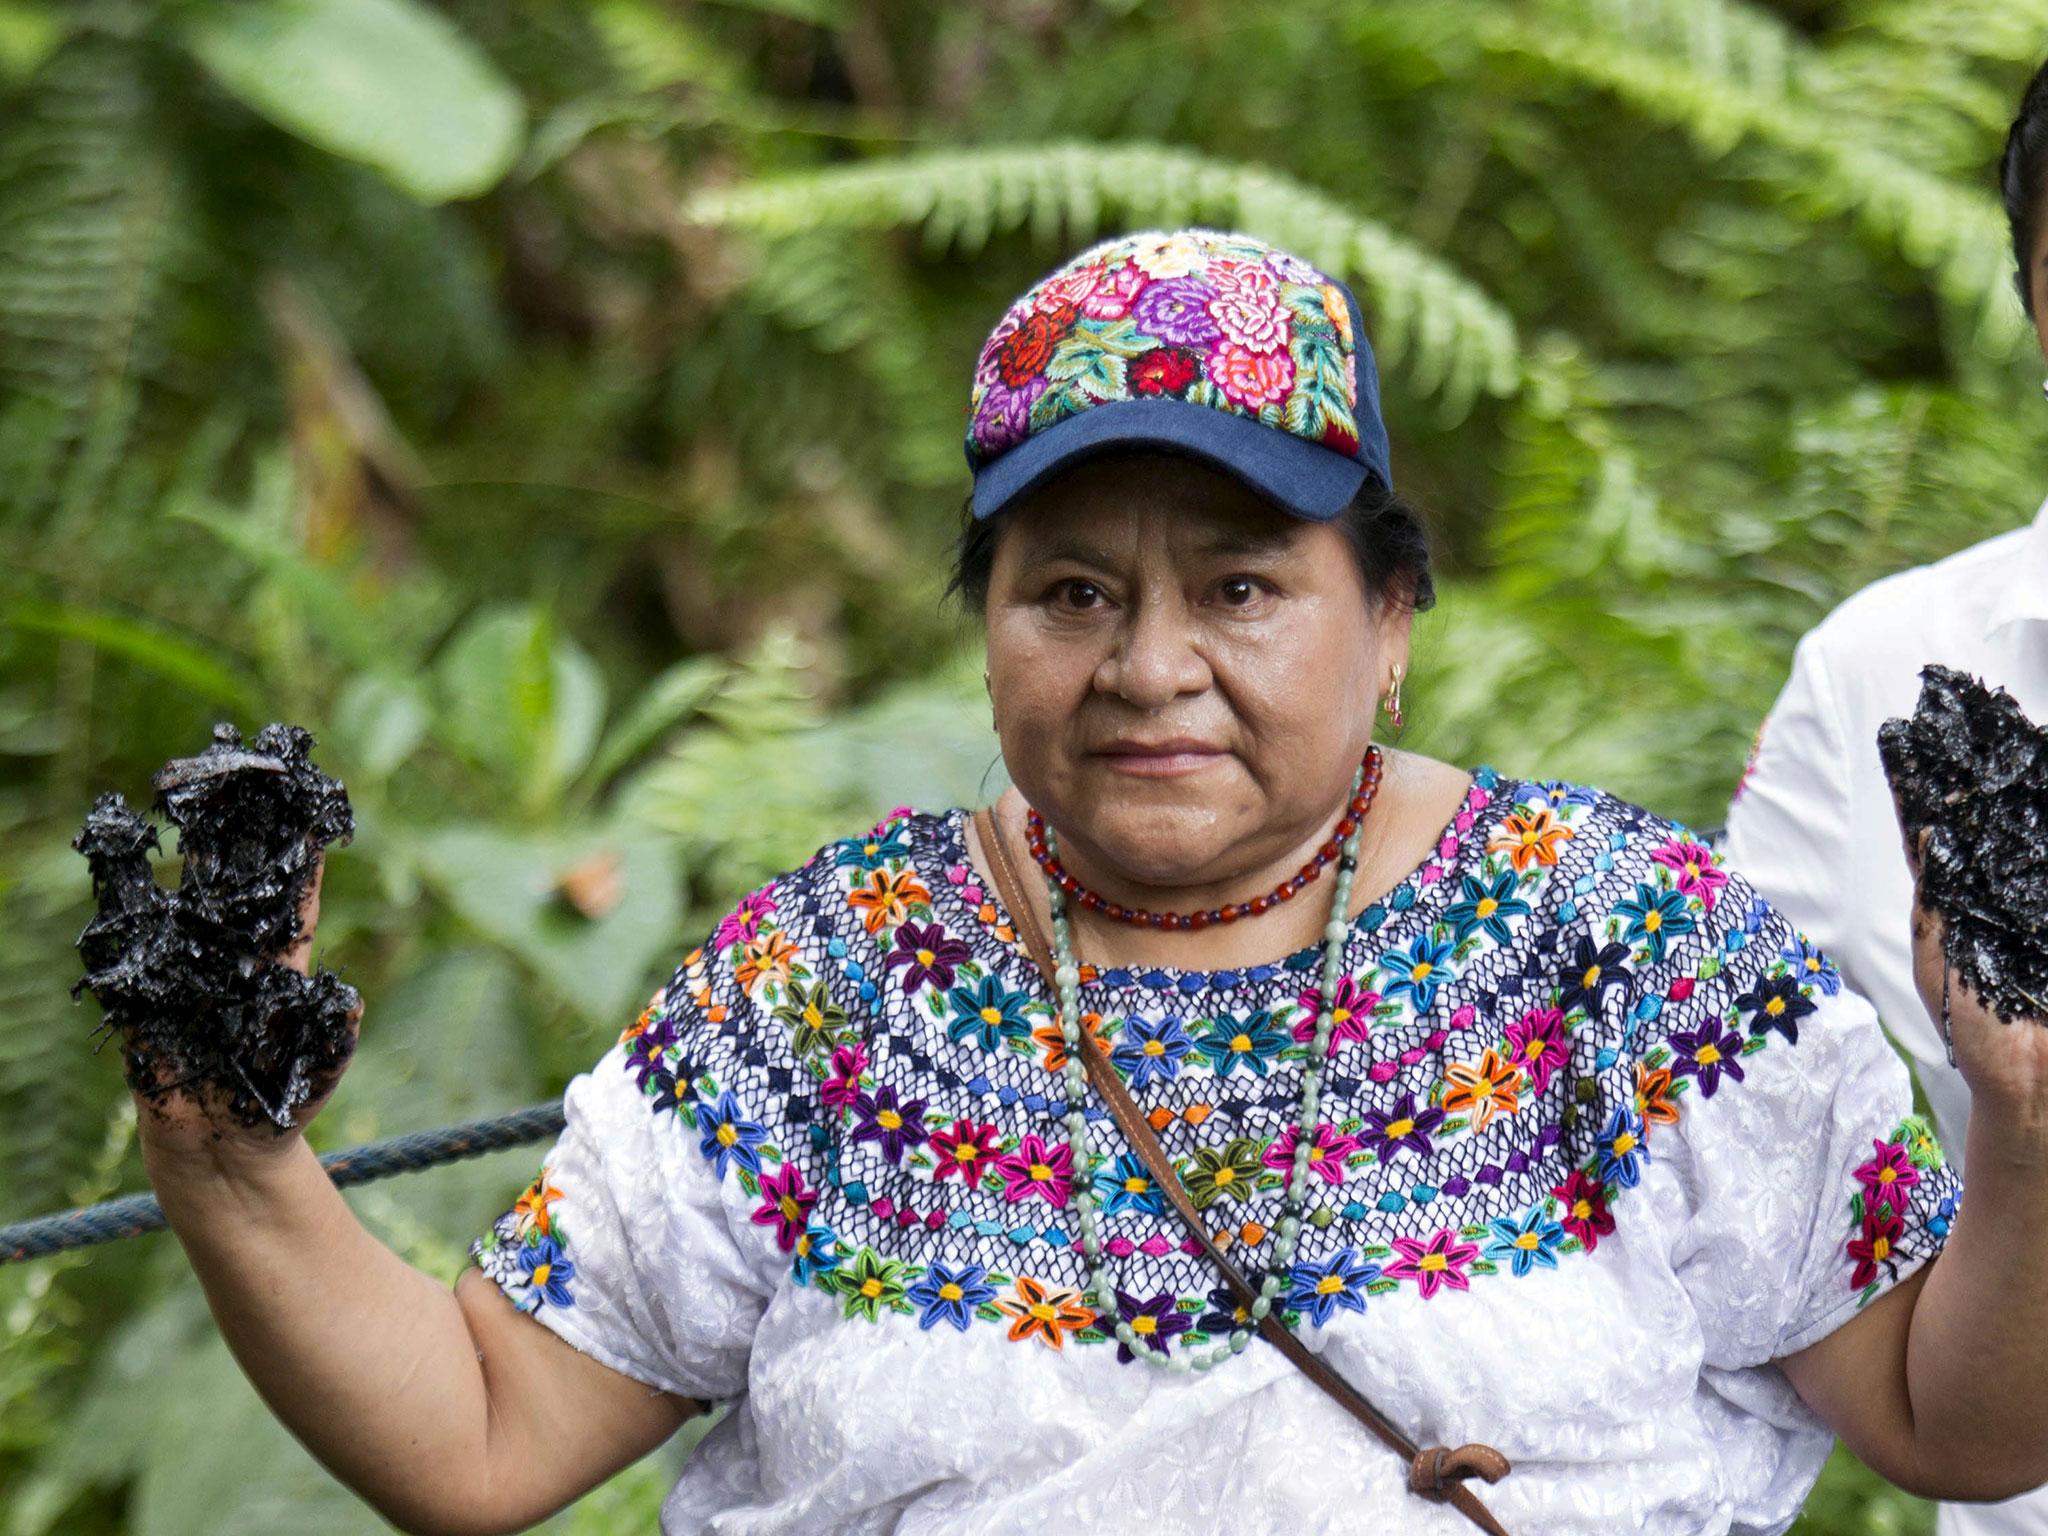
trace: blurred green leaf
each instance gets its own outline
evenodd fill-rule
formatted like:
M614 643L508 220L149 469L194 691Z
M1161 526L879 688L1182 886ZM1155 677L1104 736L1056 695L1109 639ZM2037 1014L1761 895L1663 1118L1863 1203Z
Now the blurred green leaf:
M61 1446L18 1505L9 1536L42 1536L80 1491L93 1485L133 1478L125 1530L135 1536L271 1536L286 1529L326 1536L384 1536L391 1528L325 1470L274 1416L253 1389L212 1325L196 1283L187 1282L127 1326L73 1418Z
M585 774L589 783L599 787L623 766L712 697L723 684L730 670L724 662L707 658L690 658L678 663L651 681L607 732Z
M473 196L491 187L517 158L525 118L518 93L481 51L436 10L412 0L207 0L182 12L178 21L189 46L221 83L254 110L319 147L372 166L402 188L427 202Z
M716 0L721 4L737 9L764 13L827 26L838 25L846 18L845 0Z
M335 1122L323 1129L330 1144L355 1143L429 1128L446 1120L479 1118L517 1108L541 1087L524 1047L517 967L505 953L475 948L457 948L435 953L424 966L366 1003L361 1047L331 1107L322 1114Z
M623 823L579 832L563 829L528 835L490 827L449 826L426 833L420 840L420 861L434 890L473 928L528 965L570 1007L599 1028L623 1029L643 1001L660 957L680 951L678 891L682 874L672 844ZM608 914L595 920L580 915L556 891L560 875L583 860L600 853L617 857L624 896Z
M430 703L420 685L413 679L386 673L366 673L351 680L334 705L334 733L343 740L354 761L375 777L385 778L409 758L426 735L431 719Z
M354 598L334 573L315 564L291 543L278 512L288 507L275 506L237 515L195 500L172 505L166 512L167 519L203 528L270 582L297 621L310 625L325 643L360 665L372 666L389 659L389 648L395 636ZM288 481L277 479L268 487L272 496L289 497Z
M519 794L519 809L530 813L545 808L592 757L604 711L605 683L595 663L570 637L561 634L547 609L527 607L493 609L478 614L452 639L436 663L434 673L445 738L486 773L508 783Z
M163 1425L163 1416L176 1410L172 1392L181 1364L202 1347L212 1327L199 1288L193 1283L134 1312L118 1328L51 1451L12 1504L8 1536L44 1536L81 1492L97 1484L111 1484L138 1476L147 1464L152 1440ZM202 1411L219 1405L193 1404L191 1410Z
M31 0L5 0L0 5L0 82L19 81L30 75L63 38L64 26L56 7Z
M0 610L0 623L16 629L87 641L101 652L185 688L209 702L226 705L240 714L260 713L262 695L231 661L209 648L148 621L105 610L82 609L62 603L20 599Z
M367 999L358 1055L314 1129L323 1151L510 1112L542 1098L546 1086L535 1068L518 962L502 951L466 946L433 954L421 968ZM525 1180L546 1148L538 1143L444 1165L420 1175L351 1189L349 1201L369 1226L416 1265L451 1281L465 1261L467 1242Z
M269 1410L211 1328L168 1370L148 1432L129 1515L132 1536L271 1536L287 1530L307 1536L387 1536L392 1528L320 1465Z

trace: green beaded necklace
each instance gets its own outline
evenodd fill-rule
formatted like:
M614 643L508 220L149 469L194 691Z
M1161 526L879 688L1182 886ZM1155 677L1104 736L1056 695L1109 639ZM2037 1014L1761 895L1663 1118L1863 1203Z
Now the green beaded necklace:
M1363 817L1340 849L1330 920L1325 928L1321 991L1324 1000L1303 1073L1291 1174L1286 1184L1271 1264L1249 1309L1254 1321L1263 1321L1284 1289L1298 1240L1323 1075L1335 1023L1335 1008L1326 1004L1337 996L1350 924L1346 921L1363 827ZM1085 1106L1087 1075L1080 1058L1080 975L1067 914L1066 892L1050 877L1047 884L1053 932L1060 1029L1067 1048L1064 1082L1067 1105L1066 1141L1071 1153L1070 1167L1085 1175L1076 1181L1073 1197L1094 1303L1100 1315L1116 1311L1114 1290L1104 1264L1091 1183ZM1129 1321L1119 1319L1114 1335L1137 1358L1172 1373L1207 1370L1248 1347L1253 1334L1247 1327L1234 1328L1226 1342L1204 1352L1155 1352ZM1351 793L1356 796L1365 776L1363 766L1355 776ZM1056 841L1048 828L1047 840L1056 859Z

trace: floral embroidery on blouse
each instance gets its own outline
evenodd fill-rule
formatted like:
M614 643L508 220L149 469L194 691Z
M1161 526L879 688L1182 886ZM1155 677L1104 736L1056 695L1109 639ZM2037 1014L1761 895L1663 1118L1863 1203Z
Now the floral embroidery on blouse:
M570 1308L575 1305L572 1286L577 1270L569 1255L569 1236L551 1207L564 1193L550 1182L550 1171L545 1165L517 1200L513 1208L498 1219L489 1232L471 1244L471 1259L505 1291L519 1309L533 1314L545 1307Z
M1946 1158L1925 1118L1911 1114L1896 1124L1888 1140L1872 1140L1873 1156L1853 1170L1857 1188L1849 1201L1852 1231L1844 1247L1859 1310L1881 1290L1880 1277L1897 1279L1900 1261L1913 1253L1912 1244L1922 1230L1938 1241L1946 1238L1960 1204L1960 1190L1947 1174ZM1923 1182L1942 1185L1930 1211L1912 1195Z
M743 899L623 1037L626 1071L718 1178L736 1186L796 1285L829 1298L847 1320L913 1319L927 1332L999 1327L1020 1344L1110 1344L1121 1320L1166 1352L1227 1333L1242 1314L1101 1107L1091 1108L1090 1165L1075 1166L1065 1136L1057 1025L1038 975L965 855L964 814L900 811ZM1663 1134L1753 1086L1759 1055L1791 1053L1841 979L1823 954L1684 828L1586 786L1508 779L1483 766L1432 857L1352 922L1296 1260L1276 1306L1289 1326L1323 1327L1406 1285L1423 1301L1585 1262L1624 1224ZM1250 1272L1266 1268L1293 1155L1299 1076L1322 999L1319 946L1239 971L1081 966L1084 1024L1102 1041L1220 1244ZM1862 1302L1945 1238L1959 1186L1923 1124L1907 1120L1856 1174L1842 1284ZM567 1241L546 1226L544 1174L536 1226L509 1213L479 1249L517 1297L568 1306ZM1070 1202L1081 1181L1092 1188L1117 1290L1113 1318L1092 1298ZM552 1242L540 1280L526 1250Z

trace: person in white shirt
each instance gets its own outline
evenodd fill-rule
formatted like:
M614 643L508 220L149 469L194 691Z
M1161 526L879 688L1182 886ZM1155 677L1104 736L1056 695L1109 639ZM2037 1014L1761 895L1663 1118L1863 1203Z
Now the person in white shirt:
M1844 985L1873 1001L1892 1039L1910 1059L1950 1156L1961 1162L1972 1099L1915 987L1909 917L1913 888L1875 741L1882 721L1911 713L1919 693L1921 667L1939 662L2005 688L2033 719L2048 720L2048 502L2030 524L1874 584L1848 599L1798 644L1789 681L1762 726L1730 808L1725 852L1838 969ZM2002 192L2013 236L2017 289L2048 359L2048 64L2029 85L2008 137L2001 168ZM1939 1536L2048 1536L2048 1487L1996 1505L1943 1504L1938 1521ZM1818 971L1826 964L1814 953L1805 960Z

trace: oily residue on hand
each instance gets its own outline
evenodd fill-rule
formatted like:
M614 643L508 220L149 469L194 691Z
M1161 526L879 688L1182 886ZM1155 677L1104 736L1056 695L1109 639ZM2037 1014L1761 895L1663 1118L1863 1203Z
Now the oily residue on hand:
M233 725L219 724L205 753L168 763L154 778L154 809L177 828L182 870L176 889L158 883L148 861L159 831L114 792L100 795L72 845L88 859L98 911L76 940L86 971L71 993L90 988L104 1011L100 1031L122 1038L128 1083L151 1100L177 1089L205 1096L213 1088L228 1115L243 1126L291 1127L297 1110L338 1075L353 1049L348 1017L359 1001L358 991L324 968L307 975L276 962L300 936L299 908L311 883L321 847L351 838L353 822L345 788L310 762L311 733L293 725L269 724L245 747Z
M2005 689L1991 690L1966 673L1931 664L1921 670L1922 692L1912 718L1887 720L1878 733L1879 752L1909 838L1927 829L1920 881L1921 900L1945 920L1947 956L1952 968L2002 1020L2029 1017L2048 1021L2048 733L2028 719Z

